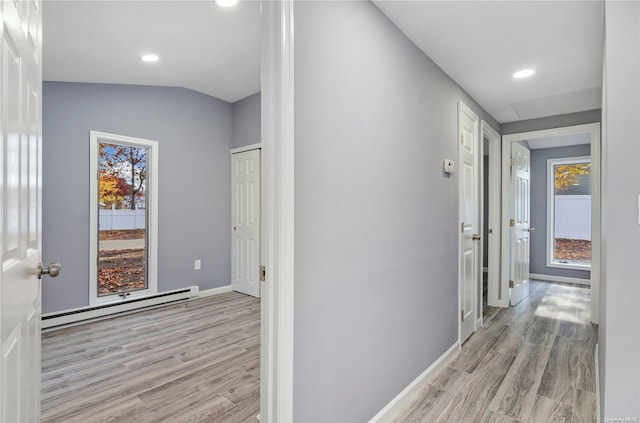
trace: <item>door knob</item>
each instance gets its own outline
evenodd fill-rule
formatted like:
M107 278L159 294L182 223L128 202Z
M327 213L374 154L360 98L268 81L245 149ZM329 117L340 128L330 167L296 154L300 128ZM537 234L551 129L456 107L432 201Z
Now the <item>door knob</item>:
M61 269L61 265L58 263L52 263L48 266L42 266L42 263L39 263L38 268L38 275L39 279L41 279L43 274L44 276L46 274L52 277L57 277L60 273Z
M527 231L531 233L535 232L535 228L528 228Z
M479 240L481 239L481 235L479 234L473 234L472 236L472 240Z

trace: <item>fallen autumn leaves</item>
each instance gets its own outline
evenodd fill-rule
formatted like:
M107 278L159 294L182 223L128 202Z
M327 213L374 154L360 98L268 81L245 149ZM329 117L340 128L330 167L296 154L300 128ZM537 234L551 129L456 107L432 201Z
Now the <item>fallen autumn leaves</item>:
M146 288L145 277L146 265L145 248L137 249L99 250L98 282L98 292L99 296L119 292L124 292ZM100 231L100 241L111 240L144 239L145 230L136 230Z

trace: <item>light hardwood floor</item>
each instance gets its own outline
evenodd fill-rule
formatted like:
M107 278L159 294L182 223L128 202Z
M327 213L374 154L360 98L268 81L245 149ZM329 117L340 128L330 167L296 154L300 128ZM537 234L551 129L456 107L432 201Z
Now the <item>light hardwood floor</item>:
M255 422L259 409L260 300L237 293L227 293L160 308L44 333L42 337L42 422L88 423L107 422Z
M394 422L511 423L548 423L552 422L585 423L596 423L595 366L595 344L597 340L597 327L589 323L590 298L589 290L581 287L531 281L531 296L510 309L502 309L485 321L485 325L464 344L459 354L395 417Z

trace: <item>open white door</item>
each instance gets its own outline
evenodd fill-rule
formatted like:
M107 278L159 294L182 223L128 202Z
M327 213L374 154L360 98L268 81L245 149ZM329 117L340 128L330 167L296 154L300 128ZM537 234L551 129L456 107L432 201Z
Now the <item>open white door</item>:
M232 154L232 290L256 297L260 297L260 218L261 181L260 149L245 151Z
M510 273L510 304L514 306L529 295L530 242L530 233L534 230L530 225L530 150L518 143L511 143L511 161L512 165L511 174L511 218L510 222L511 238Z
M460 142L458 146L459 180L459 217L460 221L459 256L460 343L462 344L475 330L476 320L477 295L476 294L479 283L479 276L478 259L480 234L479 203L479 179L478 150L479 142L478 133L479 128L478 117L467 107L463 103L459 103L458 114L458 138Z
M2 183L0 197L3 201L0 210L1 267L0 274L0 397L0 421L5 422L40 422L40 341L41 289L38 270L41 253L41 73L41 5L38 0L23 1L1 1L0 6L0 124L2 161L0 161Z

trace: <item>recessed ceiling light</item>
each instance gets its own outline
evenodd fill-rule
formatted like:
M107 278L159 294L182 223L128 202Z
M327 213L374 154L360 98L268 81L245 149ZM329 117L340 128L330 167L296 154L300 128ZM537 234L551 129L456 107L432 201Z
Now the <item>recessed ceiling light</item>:
M513 75L513 78L520 79L529 77L535 74L535 70L531 69L526 69L515 72Z
M159 60L159 56L152 54L142 55L141 60L142 60L146 62L155 62Z
M238 0L215 0L216 4L221 7L230 7L236 5L238 2Z

